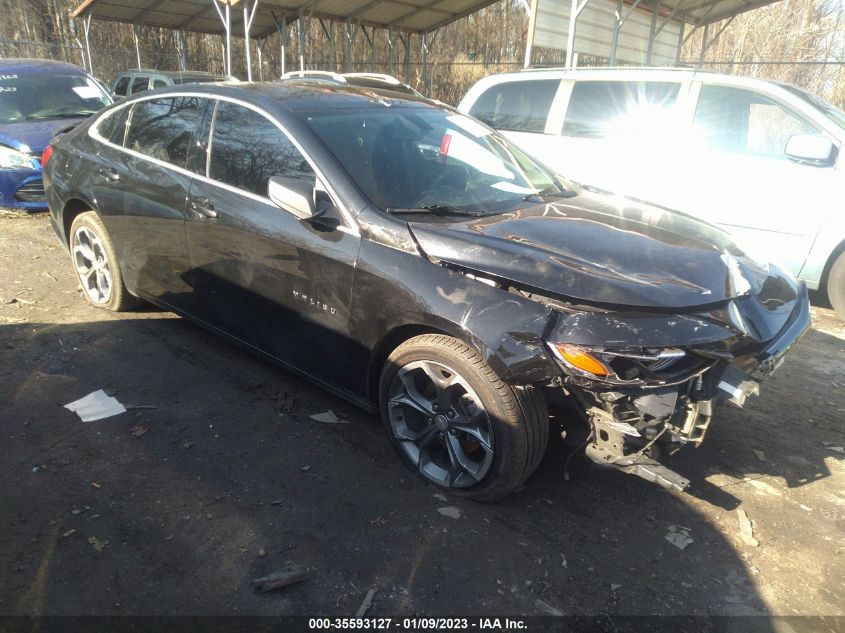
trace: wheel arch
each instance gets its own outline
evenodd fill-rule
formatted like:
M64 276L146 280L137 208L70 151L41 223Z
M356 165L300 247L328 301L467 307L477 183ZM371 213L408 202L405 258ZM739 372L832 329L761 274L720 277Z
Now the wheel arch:
M77 216L88 211L96 211L95 207L88 202L78 197L73 197L66 201L62 209L61 216L61 220L65 243L69 246L71 237L70 232L73 223Z
M831 252L826 261L820 280L820 287L826 294L829 275L832 268L839 256L845 253L845 239L843 239Z

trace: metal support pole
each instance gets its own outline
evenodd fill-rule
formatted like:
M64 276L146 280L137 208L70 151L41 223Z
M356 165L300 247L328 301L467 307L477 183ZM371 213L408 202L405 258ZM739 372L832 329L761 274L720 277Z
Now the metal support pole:
M90 32L90 25L92 17L90 12L83 21L84 34L86 53L88 60L88 69L90 74L93 75L94 74L93 67L93 63L91 55L89 30Z
M622 0L617 0L616 7L614 25L612 34L611 47L609 62L610 67L616 65L616 59L619 31L621 30L622 22L622 18L623 4Z
M305 71L305 35L303 21L307 19L300 14L299 19L297 22L298 42L298 47L300 71Z
M211 1L221 20L225 31L225 53L224 74L231 75L231 16L229 0L225 3L225 13L218 7L218 0L211 0Z
M388 29L387 37L388 47L387 53L388 59L388 74L395 76L394 63L394 44L393 33L392 29Z
M646 65L650 65L653 51L653 47L657 22L657 18L660 2L658 0L653 7L651 23L646 59Z
M264 81L263 50L265 45L267 41L267 37L265 36L257 47L258 60L259 66L259 81L262 82Z
M681 52L684 39L684 35L686 24L685 14L684 16L681 16L681 22L679 32L678 41L676 46L675 65L678 65L680 61Z
M82 64L83 69L88 67L88 65L85 50L78 38L74 38L75 41L80 52Z
M410 61L411 39L411 35L409 32L404 39L400 38L403 42L405 49L404 49L403 72L404 78L406 83L410 83Z
M139 38L138 33L139 29L138 25L133 25L132 27L134 43L135 43L136 57L137 67L138 69L142 68L140 51Z
M245 46L247 69L247 78L250 83L252 79L251 46L250 34L251 26L258 6L259 0L253 0L252 10L248 12L248 0L243 0L243 16L244 24Z
M587 5L590 0L582 0L581 4L576 0L571 0L571 4L569 26L567 40L566 63L566 68L573 68L575 60L574 53L574 44L577 21L580 14Z
M428 33L424 32L421 37L422 49L422 78L424 90L426 94L430 94L429 87L428 51Z
M703 65L705 53L707 48L707 44L708 34L710 23L704 25L704 29L703 33L702 42L699 60L699 67Z
M524 60L524 68L530 67L533 48L534 38L534 33L536 25L536 19L538 7L538 0L532 0L530 7L530 14L528 27Z
M280 37L280 62L281 72L280 76L284 75L286 71L286 46L287 32L286 15L282 16L281 26L274 13L271 12L277 31Z

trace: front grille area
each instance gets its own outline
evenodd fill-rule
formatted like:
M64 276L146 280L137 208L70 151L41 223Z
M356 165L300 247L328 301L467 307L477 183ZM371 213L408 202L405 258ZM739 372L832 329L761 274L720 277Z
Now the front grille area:
M35 181L31 181L20 188L15 192L15 197L18 201L25 202L42 202L46 200L43 182L41 179Z

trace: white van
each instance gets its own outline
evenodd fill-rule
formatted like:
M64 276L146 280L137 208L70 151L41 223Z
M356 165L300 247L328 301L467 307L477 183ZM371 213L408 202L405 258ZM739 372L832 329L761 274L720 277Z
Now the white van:
M483 78L468 92L458 108L497 129L559 173L578 182L697 215L728 230L751 255L780 264L815 289L826 289L835 310L845 318L845 165L838 152L845 139L845 113L808 92L791 85L685 69L606 69L528 70Z

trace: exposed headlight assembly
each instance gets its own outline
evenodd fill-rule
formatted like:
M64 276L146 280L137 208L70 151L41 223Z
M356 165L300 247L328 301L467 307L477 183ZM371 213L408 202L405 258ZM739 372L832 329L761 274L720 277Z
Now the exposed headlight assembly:
M1 145L0 146L0 169L22 169L33 168L33 158L26 153Z
M660 386L680 383L709 369L716 361L703 358L676 348L650 349L627 349L597 348L568 344L550 343L549 347L554 355L570 375L618 386Z

